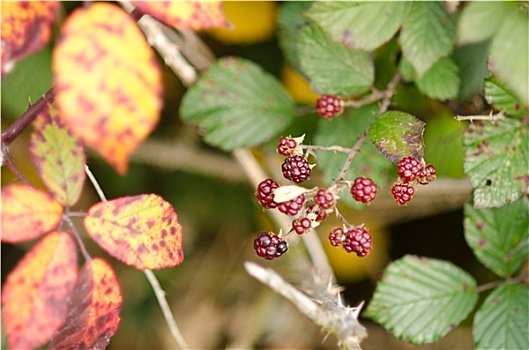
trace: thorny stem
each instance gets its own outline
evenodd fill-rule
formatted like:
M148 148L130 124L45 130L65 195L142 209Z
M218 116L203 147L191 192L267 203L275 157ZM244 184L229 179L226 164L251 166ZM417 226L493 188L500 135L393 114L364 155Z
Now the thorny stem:
M526 272L518 276L513 278L509 278L505 280L494 281L489 283L487 283L477 287L476 290L478 292L483 292L488 290L493 289L505 283L518 283L523 281L528 278L529 278L529 271Z
M493 114L492 109L489 114L490 115L476 115L462 116L458 115L454 117L455 120L460 121L464 121L468 120L468 121L472 122L476 120L481 120L485 121L494 122L498 120L505 119L504 112L505 111L500 111L499 113L495 114Z
M107 202L106 196L105 195L101 188L90 169L89 169L88 165L85 165L85 172L88 177L89 178L97 193L102 202Z

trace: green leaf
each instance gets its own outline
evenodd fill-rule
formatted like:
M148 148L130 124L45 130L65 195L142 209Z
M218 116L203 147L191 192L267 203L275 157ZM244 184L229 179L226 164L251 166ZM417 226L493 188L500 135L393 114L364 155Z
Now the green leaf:
M463 100L470 100L477 95L482 93L483 87L483 80L489 76L489 73L487 67L487 61L489 42L484 42L476 44L472 44L456 47L453 52L451 57L459 68L459 74L461 78L461 84L458 99Z
M514 92L524 105L529 105L529 29L529 17L512 9L499 28L492 41L490 51L489 66L491 70L498 75L510 90Z
M209 68L206 74L201 78L197 84L190 88L184 96L180 110L180 114L183 120L196 123L205 131L205 141L224 150L229 151L239 147L248 147L260 145L278 134L288 126L293 120L293 103L278 81L256 64L240 58L222 58Z
M449 16L445 6L442 2L430 1L428 2L413 2L409 15L403 23L402 30L399 40L401 44L404 56L409 60L416 70L419 76L423 75L440 57L447 56L450 52L454 43L456 31L454 19Z
M499 1L484 2L478 1L472 1L463 10L458 22L457 33L457 40L460 45L465 44L482 42L492 37L506 16L513 8L505 2Z
M391 39L397 31L408 14L411 7L411 2L359 2L352 1L348 2L316 2L306 14L328 32L334 40L342 43L351 48L372 51Z
M529 256L529 206L527 200L523 197L516 201L498 208L475 209L470 201L465 206L465 215L464 224L466 241L480 262L501 277L512 276Z
M413 82L416 78L416 73L414 68L410 62L404 57L403 56L399 63L399 69L401 76L402 80L406 82Z
M346 109L344 114L331 120L320 118L318 128L314 138L314 143L318 145L327 146L339 145L346 148L352 148L373 122L378 111L378 107L374 104L370 104L357 109ZM383 186L390 176L389 172L392 166L373 146L371 143L366 141L361 147L354 157L351 164L344 177L347 180L353 180L359 176L366 176L371 178L379 187ZM336 179L346 160L348 155L345 153L338 152L320 151L316 150L317 169L322 172L327 186ZM358 205L349 194L345 194L339 198L352 207Z
M529 288L522 284L503 284L492 292L486 299L484 303L477 312L474 319L473 330L473 334L475 345L477 349L529 349L529 328L528 324L529 306Z
M312 24L304 27L299 31L298 44L298 49L299 57L302 69L311 82L311 86L314 91L323 94L332 94L341 96L345 96L357 94L365 92L370 88L374 78L374 67L367 53L360 50L352 50L347 48L341 44L334 41L316 25Z
M458 74L459 73L457 65L448 57L442 57L429 69L425 72L423 76L416 79L416 84L420 91L429 97L435 99L446 100L455 98L458 94L461 81Z
M515 117L524 117L529 112L526 106L525 109L521 102L505 85L505 84L495 77L486 80L484 84L484 92L487 102L499 111L504 111L507 115Z
M464 166L466 174L470 177L472 185L475 189L474 194L474 207L481 208L498 207L518 199L521 195L529 193L529 145L527 141L529 133L529 127L518 120L512 119L503 119L493 122L476 122L469 124L464 134L465 160Z
M73 206L78 200L81 194L85 178L85 163L86 159L83 146L80 140L67 126L62 123L58 112L55 108L48 106L40 112L37 120L38 126L34 128L33 132L30 139L30 151L32 158L34 164L40 177L46 185L49 190L57 200L65 206Z
M388 159L395 163L406 156L413 156L419 160L423 159L424 148L423 135L425 123L420 120L416 117L408 113L397 111L389 111L380 115L369 129L369 137L374 146Z
M297 71L301 71L296 43L298 29L310 22L303 14L304 11L311 7L312 2L308 1L289 1L284 3L280 7L278 17L278 38L279 44L284 54L286 59Z
M414 344L423 344L433 342L445 335L467 317L477 302L478 296L476 289L476 283L472 276L450 262L439 260L407 255L402 258L391 263L386 270L382 279L378 284L373 297L364 315L379 323L394 334L399 339L409 341Z

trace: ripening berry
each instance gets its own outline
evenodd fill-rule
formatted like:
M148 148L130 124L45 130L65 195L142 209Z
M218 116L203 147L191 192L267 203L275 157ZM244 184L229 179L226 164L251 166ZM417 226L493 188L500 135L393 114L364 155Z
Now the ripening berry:
M307 160L303 157L299 155L295 155L291 157L287 157L282 165L282 170L283 176L287 179L296 183L300 183L306 181L309 177L311 173L311 169L309 164Z
M302 208L305 201L305 198L303 194L302 194L297 197L291 200L286 202L280 203L277 205L277 209L281 212L288 215L293 216L297 215L298 213Z
M300 217L292 222L292 226L295 232L299 235L306 233L307 233L311 230L312 226L312 224L311 220L305 217Z
M272 232L260 232L257 237L254 241L254 248L258 256L262 257L269 260L282 256L288 249L288 243L276 234Z
M350 192L354 199L359 202L367 203L375 199L378 188L372 179L364 177L357 177L354 181L351 187Z
M342 228L340 227L334 227L330 233L329 232L328 238L332 246L337 247L338 247L342 245L342 240L344 236L344 232Z
M391 191L394 198L398 205L404 205L412 199L415 190L411 183L407 182L402 183L400 182L396 182L392 187Z
M313 199L315 203L325 210L332 208L336 205L336 200L335 196L332 192L325 189L320 188L315 194Z
M424 168L422 163L414 157L409 156L401 159L397 164L398 172L399 177L403 179L406 182L410 182L419 176L420 176Z
M276 148L277 153L284 156L289 157L293 155L295 150L297 146L297 142L291 137L281 137Z
M332 95L322 95L316 102L317 113L321 116L329 120L342 113L343 111L343 101L339 97Z
M345 234L342 244L343 248L349 253L353 252L359 257L364 257L371 251L372 245L372 238L369 232L363 227L359 227L348 230Z
M273 194L274 190L280 186L273 180L269 178L259 183L255 195L258 200L259 204L265 208L270 209L276 208L277 204L274 200L274 196Z
M419 183L419 184L426 185L436 179L436 169L432 164L428 164L423 170L420 175L417 179Z

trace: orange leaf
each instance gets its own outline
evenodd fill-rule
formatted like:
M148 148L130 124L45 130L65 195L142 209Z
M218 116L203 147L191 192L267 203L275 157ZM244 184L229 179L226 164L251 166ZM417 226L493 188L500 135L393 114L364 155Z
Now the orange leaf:
M66 318L68 297L74 288L77 278L77 255L74 241L67 232L53 232L45 237L27 253L8 276L2 291L3 318L9 349L25 349L38 347L49 341L51 337L61 326Z
M1 8L1 72L2 78L11 70L16 62L33 53L39 50L49 41L51 32L51 26L54 21L57 14L60 2L56 2L34 1L35 2L21 1L7 2L3 1Z
M142 12L150 15L168 26L178 29L186 29L199 30L214 27L224 27L229 25L221 9L221 1L209 1L205 2L191 1L177 1L179 2L167 1L150 2L144 1L133 1L132 3Z
M30 143L30 151L34 163L41 178L55 198L65 206L71 206L75 204L80 196L85 178L84 168L85 162L84 150L80 140L63 124L58 116L58 111L49 104L43 113L42 111L39 116L39 128L35 128L31 136Z
M5 242L21 242L31 240L57 227L62 218L63 208L60 203L53 198L50 194L26 185L21 185L15 184L2 188L1 230L2 234L1 240Z
M126 172L130 155L148 135L157 124L162 103L162 85L160 68L153 52L142 33L132 18L117 6L109 3L95 3L87 9L78 9L69 16L61 29L61 34L53 53L52 65L56 87L56 99L61 113L75 134L79 135L86 144L98 150L109 163L121 174Z
M108 202L101 202L91 207L84 221L85 227L89 235L107 252L121 261L138 269L158 269L175 266L182 262L183 258L182 241L182 230L172 206L157 195L153 194L119 198Z
M122 303L122 296L118 281L110 265L103 260L97 258L86 263L79 274L77 283L68 303L68 315L64 327L55 334L49 345L49 349L105 349L111 338L116 332L120 322L119 314Z

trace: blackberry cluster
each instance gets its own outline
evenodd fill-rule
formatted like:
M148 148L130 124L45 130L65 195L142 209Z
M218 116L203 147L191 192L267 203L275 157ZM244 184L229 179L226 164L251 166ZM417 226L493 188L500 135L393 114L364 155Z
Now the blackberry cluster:
M364 177L359 177L354 180L350 190L351 194L356 201L364 203L367 203L375 199L378 188L372 179Z
M303 157L299 155L293 155L295 156L287 157L282 165L282 170L283 176L287 179L296 183L300 183L306 181L309 177L311 173L311 169L309 164L307 160Z
M277 235L271 232L260 232L257 237L254 241L254 248L258 256L262 257L268 260L272 260L281 256L288 250L288 243L281 238Z
M398 205L404 205L411 200L415 191L412 181L416 179L419 184L426 185L436 179L436 168L431 164L424 166L424 163L411 156L407 156L400 160L397 165L397 171L401 181L396 182L392 187L392 194L395 200Z
M274 197L273 193L275 189L279 188L279 184L273 180L268 178L258 184L257 189L255 195L257 198L260 205L267 209L272 209L276 208L278 204L274 201Z
M289 157L294 155L294 152L297 146L297 142L291 137L281 137L276 148L277 153L284 156Z
M332 119L343 112L343 101L338 97L334 95L322 95L316 102L316 109L318 114L323 117L327 119Z
M372 247L372 239L370 234L368 230L361 226L344 231L341 227L336 227L329 233L328 238L332 246L337 247L341 246L348 254L353 252L359 257L364 257L371 251Z

